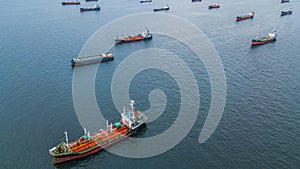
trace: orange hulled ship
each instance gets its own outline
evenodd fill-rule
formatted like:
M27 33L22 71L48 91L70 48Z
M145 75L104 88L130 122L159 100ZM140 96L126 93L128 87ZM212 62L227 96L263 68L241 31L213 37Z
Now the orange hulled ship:
M131 42L135 41L148 40L152 39L152 34L149 33L149 30L146 30L146 31L139 34L137 34L133 36L119 37L115 38L115 44L119 44Z
M66 131L65 134L65 141L50 149L49 148L49 153L54 157L53 164L55 164L63 162L77 159L85 157L93 154L98 152L103 149L119 141L128 137L137 132L137 130L146 122L147 118L144 114L138 111L134 107L134 101L131 101L131 110L126 111L125 109L121 116L121 121L109 125L107 120L107 127L96 132L92 134L84 129L84 135L78 139L70 143L68 141L68 136Z

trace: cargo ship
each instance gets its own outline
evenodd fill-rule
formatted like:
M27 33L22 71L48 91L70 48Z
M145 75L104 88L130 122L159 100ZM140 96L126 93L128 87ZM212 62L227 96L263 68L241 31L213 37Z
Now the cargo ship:
M192 2L201 2L203 0L192 0Z
M274 32L270 33L268 33L268 36L260 38L256 38L252 39L252 46L258 45L262 45L268 43L276 41L276 38L277 34L275 30Z
M289 15L292 14L293 10L292 12L292 8L290 8L290 9L285 11L281 11L281 16Z
M220 8L220 5L218 4L212 4L208 6L208 9L219 8Z
M158 11L169 10L170 9L168 5L166 5L160 8L156 8L152 10L155 12Z
M62 5L80 5L80 2L77 0L75 1L70 1L62 2Z
M148 3L152 2L152 0L141 0L140 3Z
M78 57L71 59L71 65L74 66L79 66L84 65L97 63L101 62L105 62L114 60L114 57L112 53L103 53L100 55L92 56L82 57L80 58Z
M86 2L90 2L97 1L99 0L86 0Z
M281 3L287 3L291 1L288 0L281 0Z
M91 11L100 11L100 7L98 4L92 7L86 7L80 8L80 12Z
M236 21L240 21L248 19L253 19L254 17L254 12L251 12L247 15L241 16L237 16L236 19Z
M142 34L137 34L133 36L121 37L119 37L115 38L115 44L121 44L135 41L148 40L152 39L152 34L149 33L149 30L147 30L141 33Z
M124 107L124 113L121 114L121 120L113 124L108 125L108 121L106 121L106 128L98 131L91 134L84 129L84 135L78 139L70 143L68 141L68 136L66 131L65 134L65 141L50 149L49 150L50 155L54 156L53 164L56 164L85 157L94 154L107 147L132 135L136 133L141 126L146 122L147 118L145 115L134 108L134 101L131 101L130 106L131 104L131 109L126 111Z

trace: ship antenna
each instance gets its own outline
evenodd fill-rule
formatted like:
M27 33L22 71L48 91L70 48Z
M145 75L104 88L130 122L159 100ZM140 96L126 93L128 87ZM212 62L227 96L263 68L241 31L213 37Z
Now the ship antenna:
M112 122L110 125L110 132L112 132Z
M133 112L134 108L135 101L133 100L132 99L130 104L131 106L131 112Z
M87 132L86 128L84 128L84 129L84 133L86 136Z
M64 139L66 140L66 144L68 144L68 138L67 131L64 132L66 138Z

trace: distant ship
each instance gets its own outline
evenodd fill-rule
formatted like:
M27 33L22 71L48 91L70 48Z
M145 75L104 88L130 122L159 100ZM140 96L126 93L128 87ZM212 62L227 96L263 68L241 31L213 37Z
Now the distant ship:
M252 39L252 46L258 45L262 45L268 43L276 41L276 37L277 35L276 31L273 32L268 34L268 36L260 38L256 38Z
M210 4L208 8L211 9L216 8L220 8L220 5L218 4L211 4L211 6Z
M141 0L140 3L147 3L152 2L152 0Z
M100 11L100 7L98 4L92 7L90 7L80 8L80 12L91 11Z
M96 153L103 149L124 139L136 133L141 126L146 122L147 118L144 114L138 111L134 107L134 101L131 101L130 106L131 104L131 110L124 111L121 115L121 120L113 124L108 125L108 121L106 122L107 127L105 129L101 129L91 134L85 130L83 136L76 140L70 143L68 141L68 136L66 131L65 133L65 141L60 143L49 150L50 155L54 156L53 164L55 164L63 162L77 159L85 157Z
M254 12L251 12L247 15L241 16L237 16L236 19L236 21L239 21L249 19L253 19L254 17Z
M86 0L86 2L99 1L97 0Z
M80 58L78 57L71 59L71 65L74 66L79 66L84 65L97 63L101 62L105 62L114 60L114 55L113 57L112 53L103 53L100 55L92 56L82 57Z
M203 0L192 0L192 2L201 2Z
M170 9L168 5L166 5L160 8L156 8L153 10L154 12L158 11L169 10Z
M281 3L288 3L290 1L288 0L281 0Z
M281 16L288 15L292 14L293 10L292 12L292 8L290 8L290 9L285 11L281 11Z
M152 39L152 34L149 33L149 30L147 30L141 33L142 34L137 34L133 36L121 37L119 37L115 38L115 44L121 44L135 41L148 40Z
M68 1L62 2L62 5L80 5L80 2L77 0L75 1Z

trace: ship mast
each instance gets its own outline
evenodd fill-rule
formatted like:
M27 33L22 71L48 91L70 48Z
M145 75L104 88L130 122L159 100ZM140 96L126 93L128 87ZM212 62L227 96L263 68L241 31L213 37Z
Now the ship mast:
M133 112L134 108L135 101L133 100L132 99L130 104L131 108L131 112Z
M84 129L84 133L86 136L87 132L86 128L84 128Z
M66 144L68 144L68 138L67 131L64 132L65 136Z
M108 136L108 129L109 127L108 120L106 120L106 128L105 133L106 131L106 136Z

